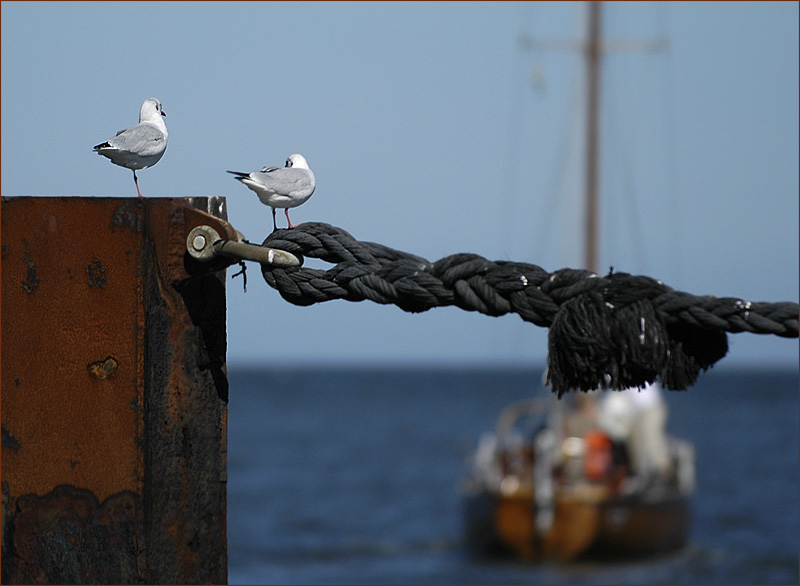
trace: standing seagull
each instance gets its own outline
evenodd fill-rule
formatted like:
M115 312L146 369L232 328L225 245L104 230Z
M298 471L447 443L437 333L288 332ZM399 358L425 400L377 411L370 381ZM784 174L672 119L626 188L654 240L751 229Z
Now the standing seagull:
M295 228L289 218L289 208L296 207L307 201L314 192L316 183L315 176L304 157L299 154L292 154L287 159L284 167L267 167L250 173L227 171L235 175L237 179L256 193L261 201L272 208L274 230L277 230L276 215L276 208L284 208L289 228Z
M138 184L136 170L144 169L155 165L161 158L166 150L168 135L166 125L162 117L166 115L159 100L155 98L148 98L143 103L140 110L139 124L118 132L114 137L105 142L92 147L95 152L110 159L113 164L132 169L138 196L142 197Z

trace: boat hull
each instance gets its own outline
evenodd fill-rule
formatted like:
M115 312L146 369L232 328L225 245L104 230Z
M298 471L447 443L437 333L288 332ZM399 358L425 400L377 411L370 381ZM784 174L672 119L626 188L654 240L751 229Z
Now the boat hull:
M597 536L589 553L614 556L617 552L623 552L627 555L647 555L675 551L684 546L688 540L691 520L690 498L677 495L670 498L654 501L646 501L639 499L612 499L599 505L600 521Z
M632 557L664 553L680 549L688 539L691 513L689 498L676 495L649 501L641 497L623 497L603 496L589 487L582 491L558 495L554 502L553 520L549 529L541 533L537 531L536 508L532 494L527 492L505 495L482 491L468 495L465 502L466 539L470 548L478 554L507 554L528 560L555 560L566 561L586 556L621 557Z

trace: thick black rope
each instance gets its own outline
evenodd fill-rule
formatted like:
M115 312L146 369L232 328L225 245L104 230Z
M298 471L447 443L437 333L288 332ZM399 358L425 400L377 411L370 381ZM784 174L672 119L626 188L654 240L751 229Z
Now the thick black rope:
M456 254L432 263L423 258L374 243L358 241L345 231L324 223L307 223L290 230L275 230L263 245L336 264L327 271L302 267L282 268L262 265L263 278L289 302L303 306L335 299L393 304L408 312L421 312L439 306L453 306L494 316L515 312L524 320L549 329L548 380L558 396L571 389L591 390L598 387L620 389L644 385L658 377L666 388L681 391L694 383L700 371L710 367L727 353L727 333L748 332L798 338L798 303L753 303L734 298L696 296L674 290L651 277L617 273L601 276L585 270L563 269L550 273L533 264L489 260L474 254Z

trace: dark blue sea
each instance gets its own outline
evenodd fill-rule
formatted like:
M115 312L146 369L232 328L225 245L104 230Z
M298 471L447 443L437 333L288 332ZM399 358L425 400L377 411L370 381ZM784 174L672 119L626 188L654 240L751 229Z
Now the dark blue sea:
M460 482L466 472L465 459L483 432L492 430L498 413L511 402L541 392L541 370L497 368L306 368L257 370L230 368L228 517L229 577L230 584L417 583L502 584L684 584L798 584L799 409L798 369L711 369L689 391L665 393L669 409L668 432L696 444L697 478L690 543L683 551L665 557L627 562L531 563L473 558L463 549Z

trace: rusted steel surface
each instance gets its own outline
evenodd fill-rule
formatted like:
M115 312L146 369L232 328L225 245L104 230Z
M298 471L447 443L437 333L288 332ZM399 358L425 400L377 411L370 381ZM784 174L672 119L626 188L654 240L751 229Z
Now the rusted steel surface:
M4 583L225 583L227 578L226 509L227 396L224 271L224 260L212 265L196 263L185 252L186 235L197 225L212 225L223 237L234 238L236 233L226 221L194 208L215 203L216 199L38 198L2 198L2 225L2 577Z

